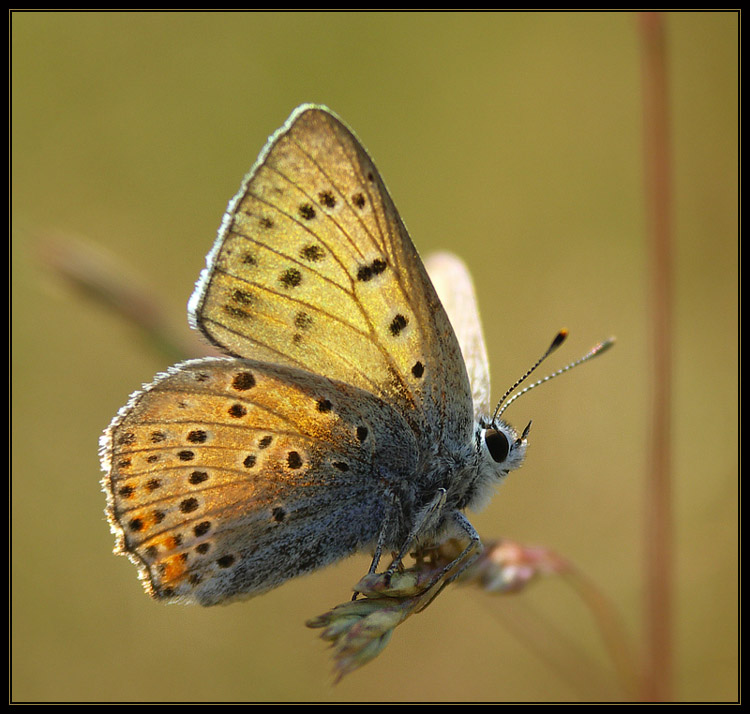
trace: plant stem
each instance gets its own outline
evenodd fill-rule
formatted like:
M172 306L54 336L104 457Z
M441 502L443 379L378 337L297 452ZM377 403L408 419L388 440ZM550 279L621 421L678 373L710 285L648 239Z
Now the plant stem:
M671 159L670 152L665 31L663 14L655 12L644 12L639 15L642 44L644 159L648 241L650 252L650 290L652 394L649 454L650 471L646 485L645 554L646 601L645 606L646 647L642 696L645 701L670 701L672 673L672 564L673 560L671 490L671 297L672 293L671 196Z

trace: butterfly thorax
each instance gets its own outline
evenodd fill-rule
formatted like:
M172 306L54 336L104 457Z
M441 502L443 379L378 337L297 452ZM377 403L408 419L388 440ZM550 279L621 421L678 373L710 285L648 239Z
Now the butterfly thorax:
M480 419L474 424L473 439L458 446L449 447L440 442L425 454L419 469L419 478L409 483L399 494L401 517L401 532L394 534L394 542L403 539L409 529L422 520L419 536L420 543L439 542L451 527L454 513L466 510L479 510L484 507L509 472L519 467L523 461L527 445L526 438L519 438L514 428L505 422L499 422L493 427L488 427L486 421ZM427 518L423 514L434 504L441 489L445 491L444 503ZM497 449L492 440L503 440L507 448Z

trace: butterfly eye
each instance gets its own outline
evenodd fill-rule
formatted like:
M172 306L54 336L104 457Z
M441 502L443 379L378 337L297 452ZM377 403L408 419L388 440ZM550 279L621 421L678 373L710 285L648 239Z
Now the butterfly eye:
M485 431L484 435L485 443L490 454L496 463L502 463L507 458L510 447L507 437L501 432L490 428Z

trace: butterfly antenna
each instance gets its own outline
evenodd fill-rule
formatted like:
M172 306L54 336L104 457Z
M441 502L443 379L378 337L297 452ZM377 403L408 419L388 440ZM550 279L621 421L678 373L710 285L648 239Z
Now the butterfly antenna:
M554 351L559 347L568 335L567 330L561 330L556 336L547 350L533 366L503 395L496 408L492 421L494 423L517 398L534 388L601 354L611 347L615 341L613 337L599 343L590 349L585 355L528 386L508 399L511 393Z
M491 423L494 423L496 418L505 410L501 408L510 394L533 373L538 366L553 352L564 342L568 335L567 329L561 329L557 334L545 353L506 391L499 401L492 418Z

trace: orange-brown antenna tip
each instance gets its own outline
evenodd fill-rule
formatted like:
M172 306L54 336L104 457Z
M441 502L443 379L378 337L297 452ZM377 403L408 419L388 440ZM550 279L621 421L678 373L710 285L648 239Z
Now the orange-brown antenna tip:
M567 329L563 328L557 334L552 343L550 347L550 351L554 350L562 344L568 336L569 333Z

